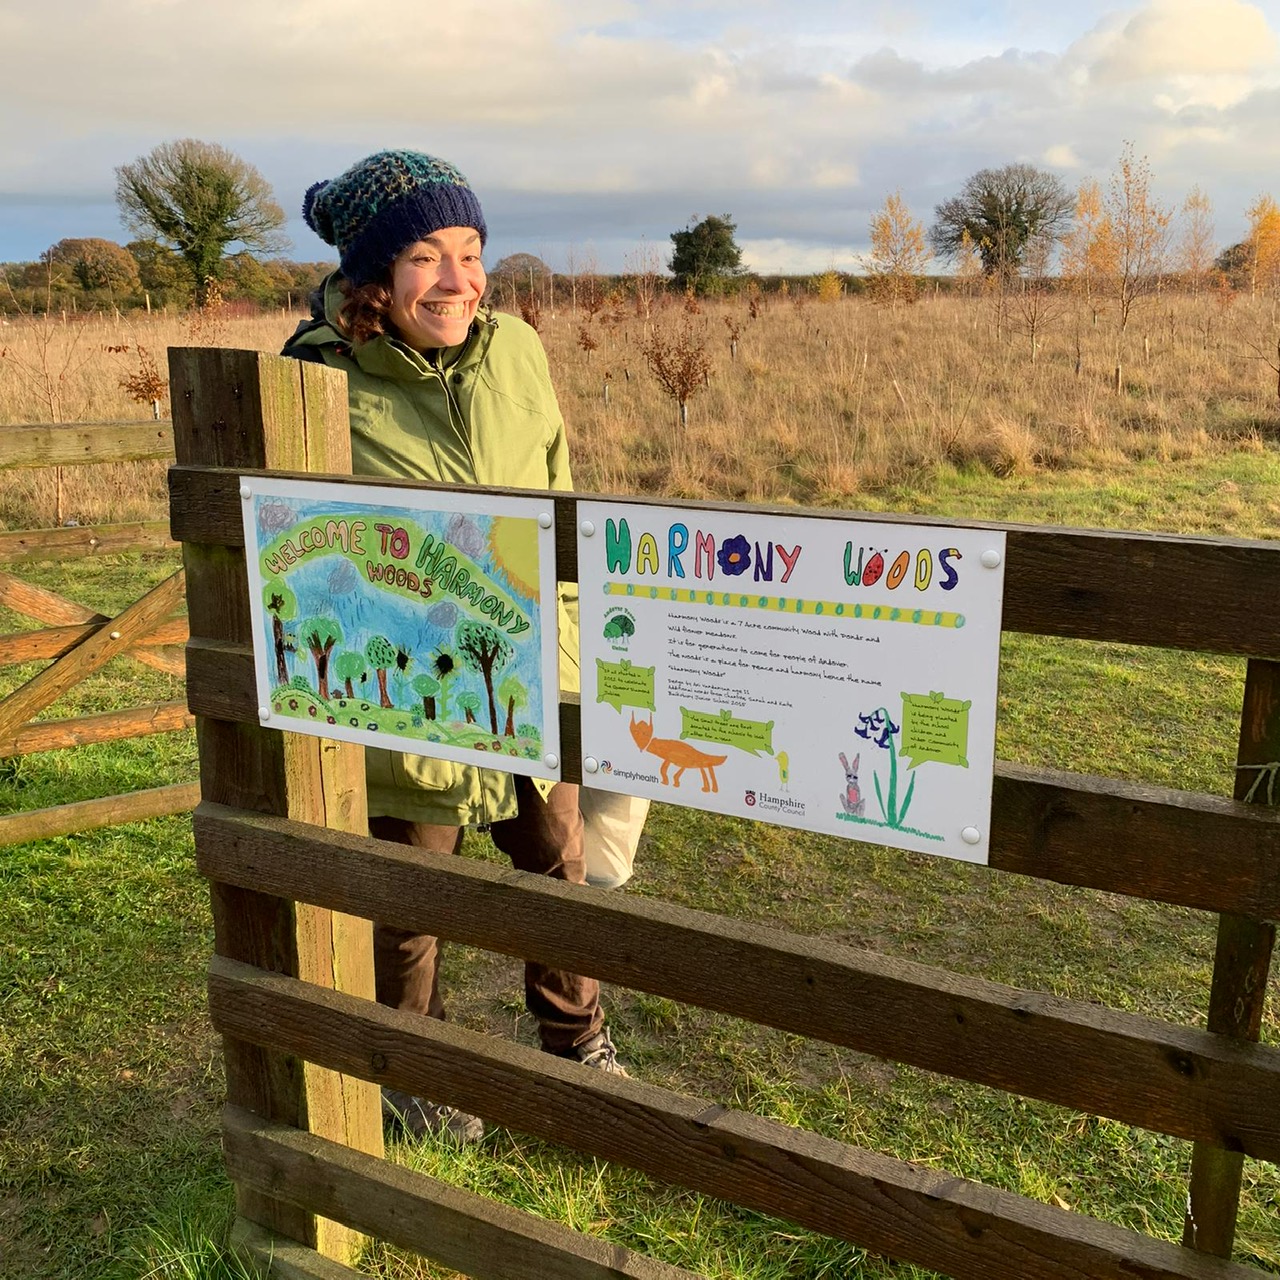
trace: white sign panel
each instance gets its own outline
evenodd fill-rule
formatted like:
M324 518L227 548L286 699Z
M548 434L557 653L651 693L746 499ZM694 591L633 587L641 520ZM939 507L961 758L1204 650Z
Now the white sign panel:
M260 722L273 727L545 778L560 778L558 655L552 504L548 501L245 476L241 487Z
M581 620L583 777L586 785L918 851L985 863L989 839L1005 534L984 530L584 502L578 504Z

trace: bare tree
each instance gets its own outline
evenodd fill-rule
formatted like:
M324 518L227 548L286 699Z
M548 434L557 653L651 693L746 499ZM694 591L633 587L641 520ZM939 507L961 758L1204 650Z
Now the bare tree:
M1126 330L1136 302L1159 288L1162 273L1166 269L1172 212L1155 202L1151 194L1151 175L1146 157L1135 158L1132 143L1125 142L1116 172L1112 175L1106 208L1115 240L1115 261L1110 287L1119 309L1119 326L1122 333Z
M579 264L577 246L571 242L567 248L565 260L566 264L566 273L570 281L571 303L571 314L576 320L577 312L577 284Z
M954 275L956 286L964 296L971 297L980 291L983 274L982 261L968 229L963 229L960 240L954 255L955 269Z
M662 256L656 247L646 243L624 257L624 265L635 301L637 312L643 323L643 336L648 337L654 309L658 298L665 286L662 264Z
M1192 187L1182 207L1182 228L1177 247L1178 268L1190 286L1193 296L1198 297L1214 262L1215 231L1210 198L1197 186Z
M607 292L604 281L599 274L597 262L594 252L589 246L579 262L580 270L577 286L577 296L578 302L586 313L588 320L593 320L605 306L607 299Z
M1014 300L1014 311L1020 326L1029 339L1031 364L1037 363L1040 340L1045 329L1058 320L1065 309L1066 293L1049 275L1055 246L1051 236L1041 235L1031 238L1024 247L1022 267L1015 285Z

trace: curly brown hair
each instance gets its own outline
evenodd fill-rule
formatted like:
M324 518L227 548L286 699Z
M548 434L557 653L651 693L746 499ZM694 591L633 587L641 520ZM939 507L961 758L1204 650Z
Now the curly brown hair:
M359 345L380 335L395 332L389 318L392 302L390 287L390 274L388 270L382 278L357 286L345 278L340 281L340 287L345 296L337 315L338 326L353 343Z

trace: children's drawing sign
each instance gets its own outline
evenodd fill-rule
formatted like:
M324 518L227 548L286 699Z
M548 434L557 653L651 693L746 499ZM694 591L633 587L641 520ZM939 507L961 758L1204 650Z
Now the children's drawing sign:
M318 482L244 477L241 486L260 722L268 726L547 778L560 777L555 565L549 501Z
M1000 531L583 502L578 505L581 630L583 779L590 786L902 848L985 863L989 841L1005 535Z

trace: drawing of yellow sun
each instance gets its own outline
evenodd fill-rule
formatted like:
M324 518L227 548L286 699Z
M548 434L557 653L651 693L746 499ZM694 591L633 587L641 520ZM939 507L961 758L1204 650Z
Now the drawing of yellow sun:
M502 570L514 589L528 597L537 598L539 583L539 554L537 522L533 519L495 515L490 526L489 543L495 566Z

